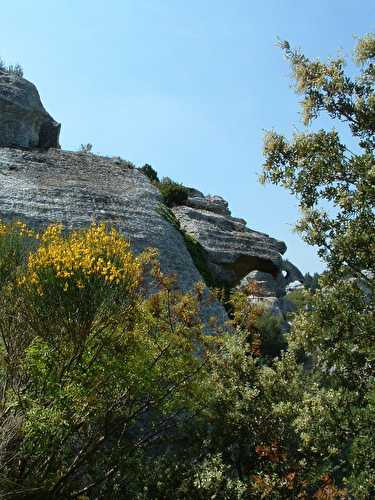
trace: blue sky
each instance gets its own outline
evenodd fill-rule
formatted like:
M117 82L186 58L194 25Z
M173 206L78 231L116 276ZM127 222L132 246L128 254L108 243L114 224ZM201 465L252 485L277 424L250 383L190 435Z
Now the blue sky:
M273 128L287 135L302 127L299 119L298 100L290 87L289 70L276 43L277 37L288 39L293 46L301 47L308 56L323 58L336 55L338 49L350 56L353 46L353 36L375 30L375 2L371 0L188 0L41 0L14 0L1 4L0 56L9 63L19 62L24 68L25 76L37 85L46 108L62 125L61 142L64 149L77 150L82 143L92 143L94 152L124 157L138 165L150 163L159 173L211 194L219 194L229 201L232 214L246 219L249 226L285 241L288 246L287 257L299 266L303 272L315 272L323 269L314 249L304 244L291 230L298 216L296 200L280 188L260 186L257 179L262 163L262 139L264 130Z

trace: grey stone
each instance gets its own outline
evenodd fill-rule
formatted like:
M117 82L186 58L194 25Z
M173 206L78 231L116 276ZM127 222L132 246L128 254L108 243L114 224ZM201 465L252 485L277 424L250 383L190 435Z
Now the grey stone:
M252 287L250 286L255 285L255 291L254 295L261 297L276 297L278 293L278 285L277 281L272 274L267 273L259 271L252 271L243 278L239 286L242 289Z
M228 208L228 202L219 196L189 196L187 201L183 204L190 207L208 211L212 212L226 216L232 215Z
M253 271L243 278L238 288L248 293L247 299L250 303L259 304L277 318L282 320L283 329L286 331L289 329L288 314L295 311L295 305L287 298L286 294L293 290L303 289L303 274L289 261L283 260L276 276L268 273L257 271Z
M39 94L35 86L27 80L12 73L0 70L0 147L46 148L59 148L59 140L60 126L47 112L41 102Z
M304 277L300 270L293 264L288 260L283 260L281 268L281 272L277 278L279 283L279 287L284 290L285 290L288 285L294 282L298 282L302 284L304 281Z
M278 319L283 322L285 321L284 312L282 308L283 305L281 300L275 297L248 296L248 302L255 304L262 307L265 311L269 312Z
M21 220L36 228L59 222L70 228L84 227L93 222L108 222L118 228L130 241L133 249L137 253L148 247L153 247L159 250L161 267L164 272L177 275L179 287L184 291L190 290L194 284L202 279L192 260L179 231L161 215L161 196L159 192L143 174L126 162L85 153L75 153L52 149L45 151L29 151L10 148L0 148L0 218L7 221L14 220ZM221 324L227 319L225 309L215 301L204 309L204 317L215 316Z
M266 234L247 228L244 220L236 218L209 210L190 206L177 206L172 209L183 230L197 240L205 251L208 268L217 280L227 283L231 287L238 285L242 278L255 269L276 275L280 270L282 262L281 254L286 251L286 244L273 238Z

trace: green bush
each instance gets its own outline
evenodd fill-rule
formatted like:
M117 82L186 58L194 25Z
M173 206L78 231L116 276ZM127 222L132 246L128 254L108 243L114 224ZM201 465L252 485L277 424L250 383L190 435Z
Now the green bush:
M303 285L304 283L304 288L313 292L320 288L319 280L320 276L317 272L312 275L310 273L306 273L304 276L304 280Z
M157 185L162 195L164 202L168 207L172 207L176 205L180 205L187 201L188 195L188 189L184 186L171 180L170 178L166 177Z
M151 251L135 257L131 252L129 243L115 230L108 230L102 225L65 234L60 226L52 226L42 233L33 235L39 246L29 249L17 241L31 237L23 225L16 226L17 240L15 259L9 260L15 229L0 225L0 258L17 266L16 273L2 273L8 284L2 288L0 304L0 493L8 498L74 498L88 493L100 498L108 498L120 490L120 498L129 498L126 492L131 488L139 492L138 477L152 455L163 458L169 445L171 429L196 412L207 392L204 375L206 370L201 358L196 355L197 349L205 349L206 342L199 316L199 294L172 292L171 280L161 274ZM160 291L148 299L144 297L143 282L151 267ZM19 248L25 248L23 258L19 258Z
M139 168L139 170L143 173L149 178L151 182L154 182L158 183L160 182L156 171L151 165L147 164L146 164Z
M268 352L273 338L278 338L277 324L271 321L260 327L261 308L248 302L245 294L234 294L231 331L207 337L200 315L204 284L197 284L195 290L184 294L178 291L172 278L162 275L152 251L134 257L128 243L121 234L102 225L66 233L58 226L52 226L38 235L21 224L0 224L0 259L3 285L0 298L0 497L17 499L106 498L128 499L283 498L313 498L321 486L333 492L333 481L325 464L327 444L334 436L330 427L320 425L322 415L329 419L332 408L341 407L339 398L329 392L316 393L316 384L296 361L292 353L282 354L277 361L274 357L284 346L279 345L276 352ZM148 298L144 297L144 285L151 278L160 290ZM321 451L318 456L308 443L311 435ZM356 449L361 446L362 436L358 431ZM336 305L341 298L335 297L331 305ZM337 498L333 495L315 498ZM358 459L368 459L357 453Z
M285 333L282 328L282 320L266 309L263 314L257 318L255 324L260 340L261 356L268 362L275 358L280 356L282 352L286 350L287 344Z

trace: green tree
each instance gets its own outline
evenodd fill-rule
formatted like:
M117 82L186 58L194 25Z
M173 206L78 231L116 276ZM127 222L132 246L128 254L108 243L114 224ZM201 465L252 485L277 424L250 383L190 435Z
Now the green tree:
M265 158L262 180L283 186L298 198L302 214L296 228L307 243L317 246L319 255L327 263L327 271L321 280L322 288L314 293L309 311L300 311L294 320L289 346L292 351L303 350L309 361L311 385L304 394L295 426L301 438L301 448L316 457L316 474L320 470L331 474L357 498L371 498L375 493L375 461L373 432L375 380L375 309L374 305L375 247L375 36L370 34L358 40L354 54L358 72L356 76L345 74L343 58L333 59L326 63L308 58L299 51L292 50L288 42L282 42L281 46L291 66L296 90L303 97L301 102L304 122L307 126L322 113L348 126L352 137L350 144L343 143L337 130L307 131L295 134L291 141L273 131L266 133L264 150Z
M164 177L158 185L157 185L163 198L164 203L169 207L183 204L187 200L188 196L188 189L180 183L175 182L168 177Z

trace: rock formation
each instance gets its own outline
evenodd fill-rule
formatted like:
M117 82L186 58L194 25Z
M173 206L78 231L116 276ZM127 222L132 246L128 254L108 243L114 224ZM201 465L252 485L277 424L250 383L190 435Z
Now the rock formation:
M201 193L189 197L185 206L179 206L172 209L183 230L196 239L201 245L206 253L207 265L211 273L219 282L223 282L232 287L236 286L251 271L258 270L270 273L276 276L281 268L282 260L281 256L286 250L286 244L273 238L266 234L246 228L246 221L231 216L227 202L219 196L210 196L204 197Z
M295 308L285 295L291 291L303 288L302 284L304 280L302 273L289 261L283 260L280 268L276 276L266 272L254 271L250 272L241 282L238 288L248 292L248 301L261 305L275 316L279 318L283 325L283 329L288 329L287 314Z
M21 77L11 72L0 70L0 147L5 147L39 148L46 149L52 147L56 148L59 147L59 142L60 124L54 121L44 108L41 102L39 94L36 88L32 83Z
M116 158L106 158L89 154L75 153L52 149L45 151L27 151L0 147L0 218L7 221L21 220L33 227L42 227L58 221L68 228L85 227L91 223L104 221L115 225L130 241L135 252L139 252L148 247L154 247L159 250L161 266L164 272L176 274L180 288L187 291L201 278L184 243L183 237L177 229L164 218L160 209L162 201L160 193L144 175L127 162ZM225 310L218 304L213 304L207 313L225 319Z
M84 227L93 222L105 221L116 226L130 241L135 252L139 252L149 246L159 249L162 271L176 275L181 289L187 291L202 278L186 245L181 230L196 241L202 251L207 269L217 282L232 287L252 281L262 284L265 291L260 294L273 307L279 306L287 284L297 279L301 281L302 276L292 264L283 261L282 255L286 250L286 244L263 233L247 228L244 220L232 217L226 201L218 196L205 196L195 189L189 189L189 196L184 206L176 206L172 210L180 225L181 231L166 217L161 194L148 178L131 164L121 159L97 156L87 152L74 153L57 149L60 127L43 108L35 85L18 76L0 70L0 218L7 221L18 219L38 228L60 221L68 228ZM226 318L224 308L217 302L212 304L207 312L222 321Z
M248 300L262 305L283 321L286 319L286 313L290 311L291 305L285 297L287 288L291 283L299 284L303 283L303 276L296 266L281 257L287 249L285 243L272 238L266 234L247 228L245 220L232 217L226 201L218 196L205 196L199 191L190 189L190 195L184 206L173 207L173 211L183 230L199 242L205 253L207 267L217 282L222 283L232 288L237 287L244 290L248 288L250 284L254 286Z

